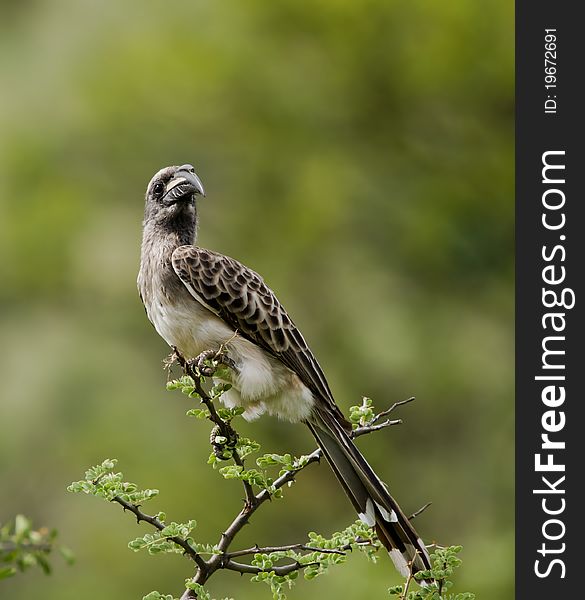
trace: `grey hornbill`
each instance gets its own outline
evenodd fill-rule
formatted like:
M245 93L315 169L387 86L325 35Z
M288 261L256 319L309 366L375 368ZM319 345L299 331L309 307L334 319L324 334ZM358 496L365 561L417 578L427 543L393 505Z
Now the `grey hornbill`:
M148 317L162 338L188 359L193 359L204 351L224 349L235 368L229 370L232 388L221 397L227 406L243 406L245 418L252 419L266 413L294 422L303 422L309 427L344 490L362 521L375 529L398 571L404 576L430 568L429 556L424 544L388 490L350 439L351 428L335 402L322 369L299 331L275 295L258 274L232 258L195 245L198 224L196 197L205 193L192 165L165 167L154 175L147 188L138 286Z

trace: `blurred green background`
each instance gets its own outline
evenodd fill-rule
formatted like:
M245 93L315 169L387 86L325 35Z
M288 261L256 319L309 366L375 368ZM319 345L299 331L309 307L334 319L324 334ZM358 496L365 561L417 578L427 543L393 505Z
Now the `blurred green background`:
M199 519L198 540L212 542L238 509L242 492L236 482L224 482L206 466L209 427L184 416L189 404L183 396L166 392L161 360L169 350L147 322L135 288L145 185L156 170L168 164L194 163L209 195L200 204L200 244L234 256L261 273L281 298L313 348L344 411L368 394L380 408L414 394L418 400L401 411L405 424L359 442L408 513L430 500L434 505L416 520L424 540L465 545L459 585L483 598L513 598L513 5L505 0L428 2L422 0L204 1L25 0L0 3L0 521L24 511L38 524L58 527L61 541L75 550L78 564L69 568L56 558L54 576L33 572L0 583L0 598L58 600L105 597L114 600L138 599L153 589L178 594L192 570L186 559L132 554L125 543L148 530L113 506L65 492L66 486L103 457L117 457L127 478L162 491L149 510L166 510L172 520ZM354 520L351 508L325 464L308 470L282 501L262 509L236 545L299 542L310 529L328 534ZM384 598L388 585L400 582L387 558L375 566L355 555L350 563L313 582L300 582L290 598ZM243 428L269 451L307 452L314 445L305 429L266 418ZM269 598L269 590L231 573L216 575L209 587L217 597Z

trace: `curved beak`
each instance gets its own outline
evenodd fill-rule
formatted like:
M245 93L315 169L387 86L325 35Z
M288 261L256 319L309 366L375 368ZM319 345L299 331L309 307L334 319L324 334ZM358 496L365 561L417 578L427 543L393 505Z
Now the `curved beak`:
M195 194L199 194L205 197L205 190L200 180L190 165L186 165L179 168L166 186L165 196L170 195L173 201L177 201L183 198L189 197Z

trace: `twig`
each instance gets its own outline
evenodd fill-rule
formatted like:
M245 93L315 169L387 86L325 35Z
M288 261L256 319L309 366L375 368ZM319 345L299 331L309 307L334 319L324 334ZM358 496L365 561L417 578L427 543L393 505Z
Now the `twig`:
M221 348L218 352L210 351L204 352L193 361L187 361L179 352L176 347L173 347L174 355L185 373L193 379L196 392L209 411L209 419L218 426L222 435L228 440L233 438L235 432L219 415L212 400L203 388L201 381L201 372L197 373L192 365L196 363L200 372L203 360L211 359L219 364L226 364L233 367L231 361L226 361L226 357L222 353ZM250 508L256 503L255 495L251 484L244 480L242 481L245 493L247 507ZM244 468L244 463L234 447L232 454L232 458L237 466Z
M311 464L319 462L322 456L322 451L318 448L306 457L306 463L294 470L287 471L273 482L273 488L277 490L294 481L296 474ZM265 489L260 492L257 496L258 501L262 502L270 498L271 495L270 491Z
M409 520L413 520L415 518L423 512L429 507L431 506L432 502L428 502L423 506L408 517Z
M258 574L265 572L273 572L278 576L284 576L296 571L303 569L309 566L317 565L320 563L315 562L303 564L297 561L287 565L277 566L273 566L269 569L265 569L253 565L237 562L230 559L223 564L223 568L241 573Z
M372 424L364 426L359 427L353 430L350 434L352 438L356 438L385 428L390 426L402 424L403 421L400 418L395 420L387 420L382 423L376 425ZM375 423L376 417L375 416L371 423Z
M345 551L341 549L328 549L313 547L301 543L299 544L294 544L283 546L260 547L257 545L251 548L232 552L226 554L227 559L231 559L236 557L260 553L268 553L295 550L310 552L317 552L325 554L335 554L344 555Z
M393 412L397 408L401 406L411 402L415 400L415 397L411 397L402 401L396 402L389 408L377 414L372 420L372 424L376 423L377 421Z
M405 585L404 589L402 593L399 598L399 600L407 600L407 595L409 586L411 582L414 578L413 569L416 556L419 554L418 549L415 556L409 563L409 573ZM429 503L417 512L421 512L431 504Z
M136 516L138 524L142 521L147 522L161 532L165 528L165 524L157 518L146 514L140 510L139 506L130 503L126 501L119 496L116 496L111 500L121 505L124 509L133 513ZM186 540L176 536L166 538L183 548L185 554L189 556L197 565L200 570L207 570L207 565L205 561L193 548Z
M407 579L405 583L403 592L400 596L399 600L406 600L409 586L413 578L412 568L414 561L413 559L410 563L409 572Z

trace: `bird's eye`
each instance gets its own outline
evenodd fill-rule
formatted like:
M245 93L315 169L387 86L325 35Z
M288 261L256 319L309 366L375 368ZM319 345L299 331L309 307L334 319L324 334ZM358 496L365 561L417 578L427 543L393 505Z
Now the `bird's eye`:
M161 182L156 182L153 187L153 191L156 196L160 196L163 192L165 188L164 184Z

